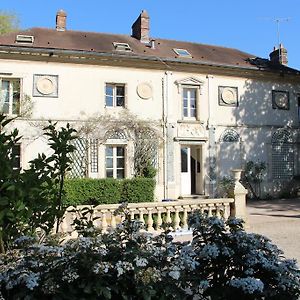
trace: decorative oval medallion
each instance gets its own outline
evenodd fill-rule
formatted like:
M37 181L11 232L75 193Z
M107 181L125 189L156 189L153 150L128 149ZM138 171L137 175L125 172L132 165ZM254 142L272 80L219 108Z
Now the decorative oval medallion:
M137 93L139 97L146 100L151 98L152 96L152 86L150 84L146 83L140 83L137 87Z
M47 95L52 94L54 91L54 84L50 77L42 77L37 81L36 86L37 90L42 94Z

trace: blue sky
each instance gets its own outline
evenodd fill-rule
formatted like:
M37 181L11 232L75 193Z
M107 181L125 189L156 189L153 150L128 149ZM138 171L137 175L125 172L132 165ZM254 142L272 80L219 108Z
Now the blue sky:
M277 43L277 29L275 19L280 18L290 18L289 21L280 21L280 39L288 51L289 66L300 69L300 0L254 0L250 1L238 0L212 0L208 1L194 0L186 1L172 0L85 0L52 0L48 1L24 0L0 0L0 10L15 12L20 18L22 28L39 27L47 27L54 28L56 11L63 8L68 14L67 25L68 29L88 31L130 34L133 21L137 18L142 9L146 9L150 15L151 37L156 37L180 40L236 48L254 55L267 58L272 49Z

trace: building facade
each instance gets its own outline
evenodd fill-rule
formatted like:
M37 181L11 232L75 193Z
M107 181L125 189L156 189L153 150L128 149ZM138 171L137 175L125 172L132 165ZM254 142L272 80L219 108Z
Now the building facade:
M96 178L112 177L117 178L132 177L134 173L135 150L137 144L131 134L132 118L143 120L155 128L157 135L148 138L157 140L157 149L153 163L158 170L156 194L157 200L172 199L194 195L216 195L218 183L223 177L230 175L230 169L243 168L248 161L266 162L267 172L262 184L263 192L272 194L278 192L300 172L299 159L299 142L300 72L287 66L287 54L282 45L272 52L269 59L259 58L235 49L184 42L150 38L149 16L144 10L132 26L132 36L73 31L66 28L66 13L60 10L56 17L56 29L36 28L0 36L0 111L11 116L18 116L14 123L19 129L23 138L13 154L19 158L21 168L28 168L28 162L40 152L48 152L45 141L41 136L41 125L47 120L57 121L62 125L68 122L79 128L94 128L86 131L84 137L77 141L78 151L74 168L74 175Z

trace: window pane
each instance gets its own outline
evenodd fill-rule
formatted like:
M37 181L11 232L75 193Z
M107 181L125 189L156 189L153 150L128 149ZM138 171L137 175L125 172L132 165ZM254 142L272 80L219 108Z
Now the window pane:
M106 158L106 168L113 168L113 158Z
M119 96L123 96L123 98L125 94L125 90L124 86L117 86L116 89L116 95Z
M188 164L187 166L188 159L187 155L188 149L186 148L181 148L181 172L187 172L188 170Z
M120 179L124 178L124 169L118 169L117 172L117 178Z
M183 97L186 98L188 97L188 89L184 88L183 91Z
M106 156L113 156L113 147L107 146L106 147Z
M10 113L9 112L9 81L3 80L1 83L1 90L0 107L0 111L6 114Z
M117 158L117 168L124 168L124 158Z
M20 145L14 145L12 149L12 155L13 165L13 169L20 169L21 166L20 161Z
M124 156L124 147L117 147L117 156Z
M112 178L113 176L113 170L111 169L106 169L106 177L108 178Z
M188 112L187 108L184 108L184 117L188 117Z
M190 95L191 99L196 99L196 89L190 89Z
M116 105L119 106L124 106L124 97L122 96L117 96L117 100L116 103L117 101Z
M107 83L106 88L106 95L109 96L107 95L112 96L113 96L113 85L108 85Z
M20 81L18 80L19 81L14 81L12 82L13 86L13 95L12 112L14 114L19 114L20 110Z
M111 96L106 95L106 106L113 106L113 97Z

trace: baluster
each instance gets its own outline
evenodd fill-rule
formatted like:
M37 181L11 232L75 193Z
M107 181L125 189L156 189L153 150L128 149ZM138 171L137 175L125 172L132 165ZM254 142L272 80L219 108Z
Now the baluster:
M188 210L189 206L183 206L184 210L183 217L183 229L186 230L188 229Z
M98 228L100 226L100 222L99 218L100 214L98 213L101 213L97 210L96 210L91 214L89 214L89 217L92 218L93 221L92 221L95 228Z
M223 217L225 221L228 219L229 215L228 214L228 210L227 210L229 207L229 205L225 204L223 204Z
M220 207L220 205L218 204L216 204L216 216L219 218L221 218Z
M177 207L173 207L175 208L175 212L174 225L174 230L176 230L180 229L180 221L179 212L179 208Z
M146 209L142 208L139 208L139 221L144 225L145 225L144 216L143 218L144 212L142 212Z
M103 233L107 232L107 228L108 226L107 222L107 218L106 214L107 210L102 210L102 233Z
M68 222L67 217L69 214L69 212L66 212L63 217L63 218L59 227L59 232L63 233L67 233L68 231Z
M208 210L208 217L212 217L213 216L212 211L212 207L209 203Z
M111 228L114 228L112 229L116 228L116 216L114 214L114 209L112 209L111 211L110 209L111 219Z
M171 207L166 207L167 212L166 221L167 224L170 224L169 228L172 229L172 224L171 213L170 215L171 211Z
M131 221L133 221L135 217L135 211L136 209L135 208L131 208L130 210L129 208L130 213L130 217Z
M157 215L158 213L157 222L157 231L161 231L162 220L162 216L161 215L162 211L161 208L157 208Z
M152 210L154 208L150 208L146 209L148 210L148 219L147 226L148 224L147 228L147 231L152 232L154 231L153 225Z

